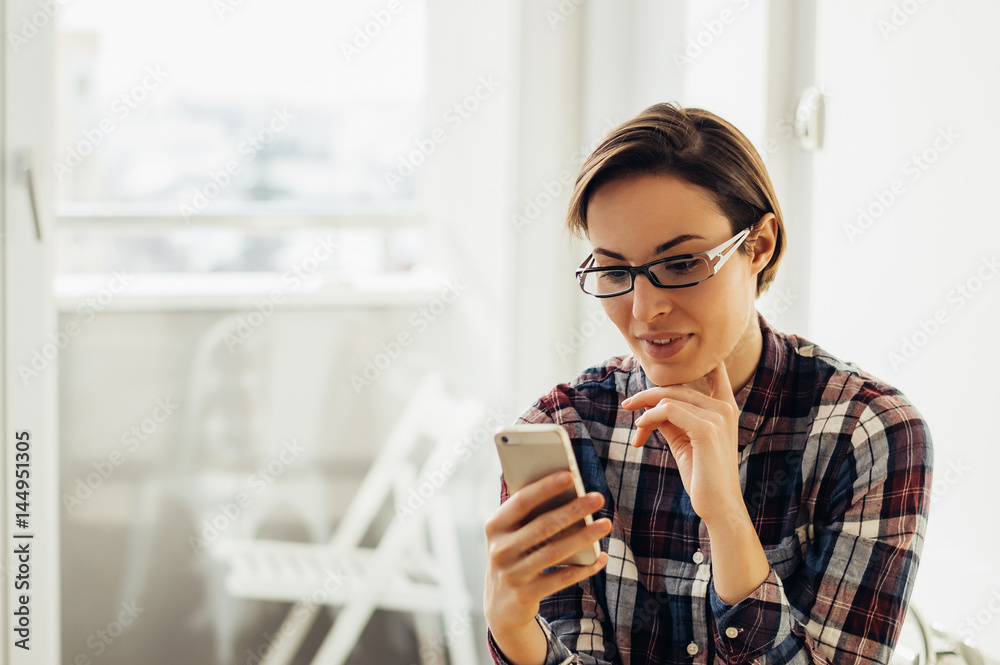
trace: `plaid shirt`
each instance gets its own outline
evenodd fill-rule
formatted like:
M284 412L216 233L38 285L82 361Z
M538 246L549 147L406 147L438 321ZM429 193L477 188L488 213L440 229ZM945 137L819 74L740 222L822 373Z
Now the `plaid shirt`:
M632 356L618 356L587 370L571 383L558 385L519 417L518 423L560 423L569 433L586 490L603 492L606 504L593 517L609 517L614 525L600 546L611 558L601 573L543 599L537 619L549 642L545 665L605 663L887 663L897 640L914 581L925 533L931 487L932 445L927 423L901 392L799 336L777 332L758 314L763 340L762 356L752 378L734 398L739 406L740 480L745 503L771 567L767 579L744 600L729 606L716 595L712 581L712 551L707 529L692 507L666 442L657 430L639 450L628 445L638 414L622 409L621 400L653 385ZM489 648L496 664L508 663L488 631ZM501 503L509 497L505 483L501 484Z

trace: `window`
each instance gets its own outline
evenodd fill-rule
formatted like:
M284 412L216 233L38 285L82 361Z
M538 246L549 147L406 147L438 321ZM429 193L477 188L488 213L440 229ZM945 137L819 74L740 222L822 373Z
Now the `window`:
M116 270L150 274L142 283L178 283L178 273L200 274L199 285L210 290L223 272L230 285L249 273L283 274L312 251L320 237L339 249L316 270L320 282L347 285L378 275L411 271L420 259L422 241L420 208L415 179L395 177L401 156L411 148L424 123L426 6L422 3L328 3L312 0L271 3L189 0L149 5L116 0L95 0L62 8L58 21L56 159L52 165L58 198L57 293L66 296L90 274L108 274Z

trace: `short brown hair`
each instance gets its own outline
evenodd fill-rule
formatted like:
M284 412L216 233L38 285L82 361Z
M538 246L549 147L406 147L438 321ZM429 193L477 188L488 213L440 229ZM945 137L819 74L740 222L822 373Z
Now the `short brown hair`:
M760 296L774 279L785 245L783 218L773 187L763 161L750 141L730 123L706 110L698 108L684 108L674 103L662 103L651 106L613 130L588 157L579 170L569 206L566 226L576 235L587 234L587 209L591 195L601 185L618 178L648 174L670 175L707 190L719 211L730 221L733 234L753 226L769 211L775 215L777 223L776 246L771 259L757 277L756 296ZM751 254L750 243L743 243L739 251L746 256Z

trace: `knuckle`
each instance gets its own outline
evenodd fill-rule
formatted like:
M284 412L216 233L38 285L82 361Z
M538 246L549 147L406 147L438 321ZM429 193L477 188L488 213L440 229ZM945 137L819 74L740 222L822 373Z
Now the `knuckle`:
M533 507L533 503L531 495L525 488L523 488L511 496L507 503L510 503L510 510L518 514L525 514Z
M564 526L568 526L572 523L593 512L595 509L589 505L590 498L588 494L583 497L578 497L574 500L565 506L565 522Z
M497 570L493 575L497 589L509 589L511 585L510 576L503 570Z
M558 510L553 512L559 515L560 526L565 527L569 525L587 512L586 504L582 496L577 498L562 506Z
M560 531L565 527L565 520L561 515L565 512L561 509L548 512L539 517L537 522L539 534L545 537Z
M592 543L598 541L602 536L601 532L588 528L582 528L577 531L550 542L533 554L537 559L550 565L562 560L576 552L587 547ZM574 565L570 570L580 568Z
M523 514L525 510L523 495L519 491L510 496L506 502L501 506L502 514L506 514L511 516L515 516L519 514ZM494 524L495 529L498 525Z
M488 557L491 563L495 566L499 565L499 563L507 559L510 552L510 546L502 541L495 540L488 542L487 551Z
M576 499L544 513L536 517L530 524L533 536L538 540L544 540L562 531L595 511L584 497L577 497Z
M484 522L484 533L488 540L494 536L497 532L498 528L497 524L498 520L496 511Z

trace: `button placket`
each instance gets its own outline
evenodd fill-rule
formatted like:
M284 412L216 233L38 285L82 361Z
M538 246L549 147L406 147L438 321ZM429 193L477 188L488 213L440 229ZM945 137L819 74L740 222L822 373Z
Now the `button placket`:
M713 638L709 631L709 626L703 619L710 611L708 607L708 596L710 580L710 570L708 565L702 564L695 564L693 568L689 566L695 576L692 582L691 608L693 623L693 630L690 643L686 646L687 654L692 658L694 663L705 663L709 652L705 647Z
M711 582L711 572L707 563L710 552L707 526L697 515L693 515L692 523L696 534L696 539L692 544L697 547L689 556L694 565L693 572L694 580L691 609L693 617L705 617L707 611L709 586ZM695 664L705 663L710 651L704 648L713 639L705 622L695 619L692 639L686 647L686 652Z

